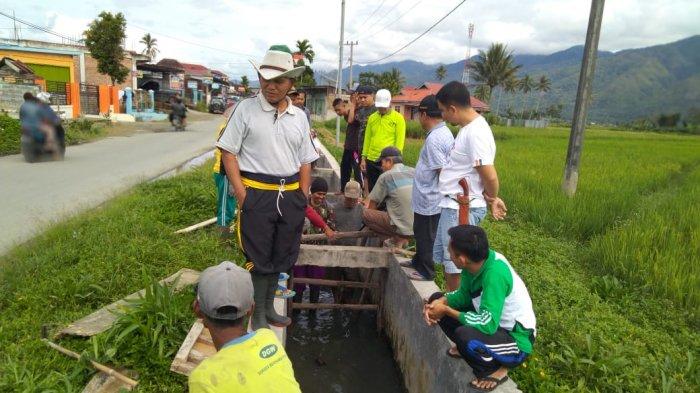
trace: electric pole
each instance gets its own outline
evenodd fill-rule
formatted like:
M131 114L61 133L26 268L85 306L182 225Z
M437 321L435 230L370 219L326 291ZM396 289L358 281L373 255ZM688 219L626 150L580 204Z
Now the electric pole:
M353 61L354 45L358 45L358 41L349 41L344 44L350 46L349 68L349 80L348 85L349 89L352 89L353 83Z
M336 98L340 97L342 86L342 74L343 54L344 28L345 6L345 0L341 0L341 19L340 32L339 49L339 53L338 72L336 82ZM336 121L336 145L340 144L339 143L340 135L340 118L341 117L337 116Z
M594 74L604 6L604 0L592 0L584 51L580 74L569 142L567 153L565 170L562 182L562 189L569 198L575 194L577 187L579 166L588 107L590 102Z
M470 71L469 67L471 47L472 40L474 29L474 23L469 23L468 30L468 47L465 59L465 64L462 77L462 83L469 86L470 75Z

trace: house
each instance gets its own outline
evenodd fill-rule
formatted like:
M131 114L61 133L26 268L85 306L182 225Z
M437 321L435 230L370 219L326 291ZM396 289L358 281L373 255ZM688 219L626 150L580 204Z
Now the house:
M222 95L220 96L225 96L229 94L229 90L232 90L228 75L221 71L217 70L211 70L213 81L211 85L212 93L213 96Z
M336 98L335 91L335 87L330 85L318 85L316 86L302 87L297 89L306 93L306 106L311 113L312 120L323 121L337 117L332 106L332 101ZM349 99L349 97L346 90L343 90L340 98Z
M403 115L406 120L417 120L418 116L418 107L422 99L429 95L434 95L442 88L443 84L427 82L417 87L407 86L402 89L400 94L392 97L392 105L395 110ZM490 110L489 106L480 100L472 96L470 99L472 107L479 113L487 112Z
M15 60L8 57L4 57L0 59L0 82L6 83L32 85L37 84L37 80L42 82L43 78L36 76L30 68L19 60Z
M198 64L186 63L181 63L185 73L186 94L185 95L186 100L195 106L200 101L204 101L207 105L211 99L211 95L213 80L213 76L210 70L206 67Z

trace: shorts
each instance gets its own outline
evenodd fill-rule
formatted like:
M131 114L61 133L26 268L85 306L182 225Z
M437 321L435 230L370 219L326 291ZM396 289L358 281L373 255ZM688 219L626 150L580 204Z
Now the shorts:
M445 273L452 274L457 274L461 273L461 269L457 268L455 264L451 260L448 247L450 238L448 232L449 229L458 225L458 217L459 211L456 209L442 208L436 234L433 250L433 258L436 263L444 265ZM478 225L486 215L487 211L486 207L479 207L477 208L470 208L469 213L469 225Z
M224 227L229 227L235 216L237 202L231 191L228 189L230 188L228 179L225 174L215 173L213 175L217 190L217 207L216 211L217 225Z

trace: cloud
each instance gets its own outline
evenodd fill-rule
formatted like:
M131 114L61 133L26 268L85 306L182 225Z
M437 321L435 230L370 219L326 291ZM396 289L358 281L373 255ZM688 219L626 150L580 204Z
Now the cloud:
M161 57L170 57L206 65L229 73L236 78L243 74L254 80L256 76L247 59L260 59L268 45L282 43L293 47L298 39L310 39L316 53L315 68L328 69L337 68L340 12L339 2L323 0L193 0L173 2L169 0L117 0L101 3L92 3L75 0L55 0L51 2L33 2L10 0L6 9L14 9L18 17L46 26L65 35L78 36L101 11L123 12L127 19L127 47L140 51L142 46L138 42L145 32L150 32L158 41ZM549 53L584 43L590 7L590 1L574 0L494 0L486 2L467 2L427 35L387 61L414 60L430 63L451 63L463 58L467 48L467 25L471 22L476 25L472 45L472 55L494 42L504 42L517 53ZM606 2L599 49L612 51L665 43L700 33L700 3L696 0L618 0ZM355 61L368 61L378 59L396 50L413 39L454 7L459 1L399 0L386 0L373 16L368 18L381 2L346 2L346 40L359 40L359 45L355 47ZM22 30L26 38L47 38L42 34ZM0 19L0 32L7 34L9 23ZM221 50L214 50L180 41L185 40ZM344 65L349 54L346 46Z

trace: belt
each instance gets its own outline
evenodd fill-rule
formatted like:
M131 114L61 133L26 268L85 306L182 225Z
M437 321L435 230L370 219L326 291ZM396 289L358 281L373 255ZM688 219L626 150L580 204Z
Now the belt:
M245 186L257 189L271 191L289 191L296 190L300 188L299 181L287 184L283 178L279 184L274 184L266 183L254 180L242 176L242 181Z

